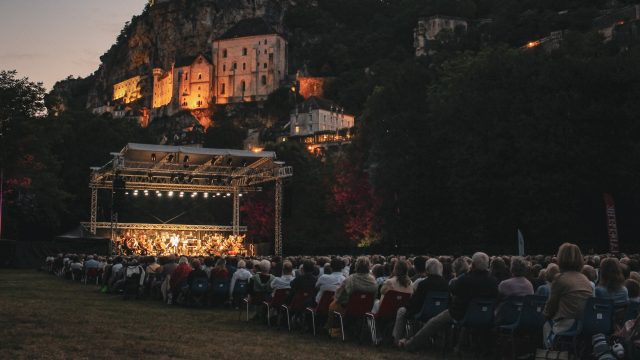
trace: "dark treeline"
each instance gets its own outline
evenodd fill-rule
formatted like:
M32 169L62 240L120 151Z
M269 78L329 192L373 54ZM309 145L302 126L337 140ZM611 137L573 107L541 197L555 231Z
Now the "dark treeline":
M289 10L285 19L293 66L314 75L333 77L324 94L357 115L357 138L345 151L317 159L297 144L283 143L269 147L296 170L285 191L285 250L290 253L347 252L359 246L365 251L466 252L478 249L499 253L515 253L517 228L524 232L528 252L550 252L560 243L569 240L596 251L606 250L607 240L603 193L611 192L617 204L622 249L638 250L640 207L640 126L637 120L640 108L640 55L634 42L623 47L614 41L606 43L590 24L609 1L423 0L330 0L316 2L300 1ZM42 114L42 107L16 89L27 88L33 98L42 97L44 90L4 71L2 79L3 158L6 179L5 236L12 238L50 237L88 218L88 167L108 162L110 153L133 141L148 141L153 137L134 123L90 115L78 108L70 109L56 117ZM413 57L413 31L419 16L436 14L463 16L475 24L480 19L493 19L462 34L443 34L436 53L424 58ZM250 225L250 237L255 241L268 241L272 235L272 194L267 186L263 193L250 196L243 205L243 223ZM231 119L223 119L205 135L205 146L240 147L241 133ZM521 50L521 46L557 30L566 30L561 47L548 53L541 49ZM293 104L284 95L280 104L270 104L281 119ZM201 214L183 220L211 221L211 217ZM132 204L132 216L142 217L151 205L137 213ZM27 109L12 105L16 97Z

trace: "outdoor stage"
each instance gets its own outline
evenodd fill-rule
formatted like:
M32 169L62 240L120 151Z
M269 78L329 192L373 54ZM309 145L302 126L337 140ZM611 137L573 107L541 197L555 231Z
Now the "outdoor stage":
M246 227L240 225L240 201L244 194L263 190L259 185L275 182L275 215L274 254L282 255L281 215L282 211L282 180L293 175L293 169L276 160L275 152L257 152L237 150L141 144L130 143L118 153L112 153L113 159L103 166L92 168L90 183L91 195L91 220L84 224L95 235L98 229L110 232L113 252L140 255L151 255L176 254L196 256L203 255L254 254L254 249L245 242ZM145 197L184 197L186 192L190 197L228 197L233 199L231 226L160 223L156 224L124 223L119 221L119 200L122 196ZM111 202L109 221L98 222L98 193L101 188L111 190L110 195L106 200Z

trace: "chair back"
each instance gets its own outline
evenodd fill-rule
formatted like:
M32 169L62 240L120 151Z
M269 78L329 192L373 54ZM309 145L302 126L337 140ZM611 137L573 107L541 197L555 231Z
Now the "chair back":
M234 286L233 293L234 298L241 298L245 296L248 290L248 281L246 280L237 280Z
M89 278L94 278L98 277L99 273L99 269L97 268L90 268L86 270L86 277Z
M526 331L534 330L535 331L541 330L545 322L545 318L543 314L547 299L547 296L535 295L529 295L524 297L522 311L520 315L519 329Z
M295 293L295 294L288 307L293 311L303 311L307 305L308 305L314 294L310 291L299 291Z
M511 325L516 323L519 321L522 310L523 309L524 297L514 296L505 299L498 307L495 320L496 325Z
M345 312L345 316L356 317L363 316L372 309L374 301L374 293L358 292L354 292L349 298L346 307Z
M213 294L216 295L223 295L228 296L230 284L228 280L215 280L212 282Z
M589 298L586 303L582 318L582 324L581 335L590 336L600 333L607 335L611 335L613 328L614 307L612 300L599 298Z
M335 293L334 291L324 291L318 304L315 309L315 312L319 314L327 314L328 312L329 306L333 300Z
M473 328L492 328L494 319L495 301L494 299L485 299L475 298L477 299L472 299L468 305L465 315L461 323L464 327Z
M624 317L624 321L633 320L637 318L639 314L639 308L640 302L630 301L627 306Z
M206 293L209 287L209 283L208 278L204 277L199 277L201 278L197 278L193 279L190 288L191 293L194 294L202 294Z
M417 314L415 318L419 321L426 322L430 319L439 314L443 311L448 309L449 301L449 294L446 292L428 292L427 297L426 297L421 310L419 314Z
M375 314L376 318L389 319L395 319L397 312L400 307L404 307L408 302L410 298L411 294L392 290L387 292L382 299L377 313Z
M270 302L270 306L273 307L279 307L285 303L290 293L291 289L277 289L274 294Z

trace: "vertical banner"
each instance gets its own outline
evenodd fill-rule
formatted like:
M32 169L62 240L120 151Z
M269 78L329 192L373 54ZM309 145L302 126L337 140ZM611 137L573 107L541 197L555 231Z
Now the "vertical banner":
M619 244L617 226L615 210L615 205L614 201L612 197L609 193L604 193L604 199L606 207L606 212L608 232L609 248L609 252L614 253L618 253L619 249Z
M518 256L524 256L525 252L524 247L524 238L522 233L520 229L517 230L518 240Z

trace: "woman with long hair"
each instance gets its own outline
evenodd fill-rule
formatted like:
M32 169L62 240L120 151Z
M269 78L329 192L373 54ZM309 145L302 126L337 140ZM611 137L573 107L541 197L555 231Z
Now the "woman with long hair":
M614 258L606 258L601 262L600 269L600 279L596 288L595 289L595 297L613 300L615 305L623 305L629 302L628 291L624 285L625 279L618 259Z

